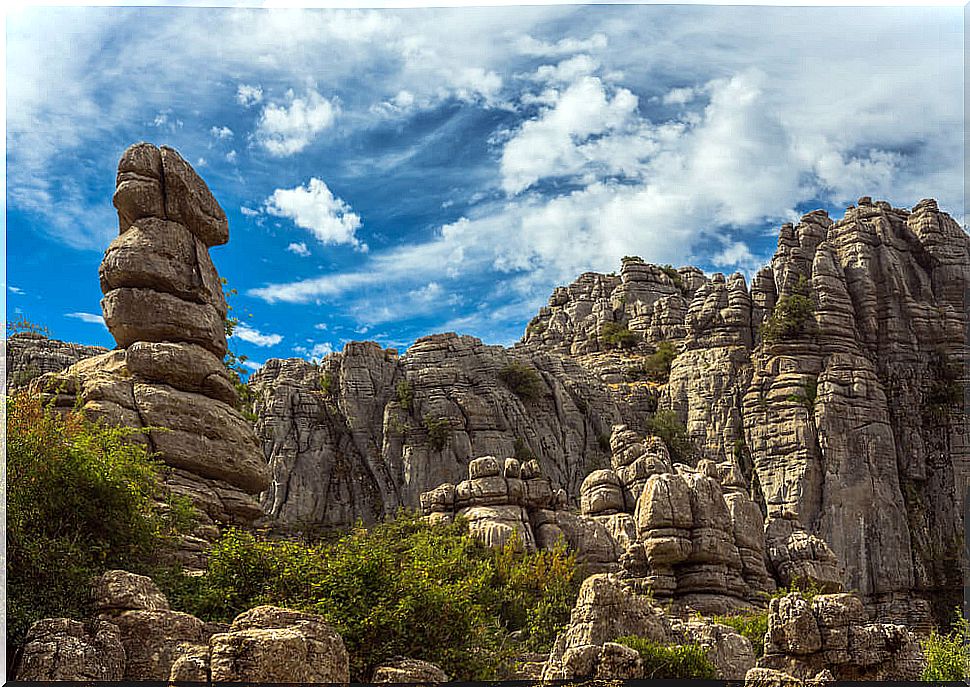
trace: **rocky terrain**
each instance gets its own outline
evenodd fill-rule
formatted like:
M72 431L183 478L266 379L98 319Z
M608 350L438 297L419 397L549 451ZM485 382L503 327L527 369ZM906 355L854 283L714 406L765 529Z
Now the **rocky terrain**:
M402 507L421 508L430 522L465 517L472 535L491 547L515 541L528 551L565 542L592 575L584 583L570 624L538 671L548 678L644 677L636 651L612 641L625 634L707 647L721 677L770 683L784 674L807 680L915 677L922 659L914 634L932 628L958 603L964 580L962 508L970 480L970 422L964 406L970 360L966 295L970 280L970 237L930 199L904 210L863 197L837 221L819 210L781 228L776 256L752 280L624 258L618 274L588 273L554 292L512 349L449 333L420 338L404 353L357 341L316 364L301 359L271 360L249 380L254 424L247 420L225 365L227 305L208 248L228 241L226 216L197 173L171 148L140 144L128 148L119 165L115 198L121 235L108 247L100 269L104 318L119 347L107 352L20 333L7 343L7 378L41 393L59 408L81 407L92 418L148 431L138 436L172 468L168 488L190 497L206 517L182 548L185 565L200 567L209 541L227 524L254 525L284 533L345 528L358 520L371 524ZM100 614L86 623L50 618L32 628L19 678L310 681L346 675L344 644L321 620L283 609L257 607L218 629L172 610L149 581L118 572L98 586ZM756 661L749 642L729 628L695 617L764 608L775 589L801 586L823 592L810 600L796 594L770 599L765 655ZM374 681L447 679L438 667L406 659L384 667Z

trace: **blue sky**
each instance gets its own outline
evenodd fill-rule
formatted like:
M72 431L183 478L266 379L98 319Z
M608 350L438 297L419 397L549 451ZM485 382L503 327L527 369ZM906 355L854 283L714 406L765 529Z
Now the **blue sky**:
M371 339L403 349L419 336L444 330L471 334L491 343L512 344L554 288L589 270L613 271L623 255L636 254L649 261L750 274L773 254L778 225L818 206L837 214L863 194L907 207L930 195L963 222L963 8L806 8L683 6L547 6L396 10L280 10L191 8L24 8L7 19L7 311L46 325L57 338L111 346L114 342L99 320L98 263L118 228L111 200L117 158L128 144L141 140L174 146L195 166L229 215L231 243L211 251L217 267L239 293L231 302L244 324L232 344L256 365L271 357L319 357L351 340Z

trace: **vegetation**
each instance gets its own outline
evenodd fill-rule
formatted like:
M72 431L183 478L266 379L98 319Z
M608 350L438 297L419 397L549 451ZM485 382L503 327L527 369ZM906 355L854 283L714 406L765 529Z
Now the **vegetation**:
M522 464L536 458L535 454L525 441L525 440L520 437L516 437L513 448L514 452L513 457Z
M802 392L789 395L788 399L804 406L809 412L813 412L817 398L818 388L818 381L816 377L805 384Z
M149 574L159 570L177 535L191 527L192 510L186 501L172 497L164 501L158 476L161 469L142 445L130 441L133 430L109 428L86 421L80 413L63 415L43 405L37 396L20 392L7 400L7 599L8 656L13 656L31 624L44 617L82 618L90 613L90 590L93 580L107 569L118 568Z
M318 381L320 390L327 396L331 396L335 390L335 380L332 374L328 371L321 374Z
M636 345L639 339L638 335L619 323L613 322L606 322L602 324L599 333L599 337L602 343L608 348L630 348Z
M396 385L396 392L397 400L403 409L410 411L412 407L414 397L413 390L410 383L406 378L402 378Z
M814 312L814 303L810 294L810 287L807 278L801 274L791 293L780 297L770 317L761 327L761 335L764 342L769 344L784 340L796 338L805 332Z
M665 264L660 268L673 282L677 288L683 290L684 288L684 284L683 279L678 270L669 264Z
M647 430L650 434L660 437L666 445L670 453L672 459L676 462L690 463L696 455L697 451L693 441L689 435L686 426L680 422L678 416L671 410L658 410L646 423Z
M925 681L942 681L953 682L965 680L970 676L970 623L958 607L955 612L957 617L949 634L940 634L935 631L921 641L927 664L920 678Z
M454 524L427 524L417 515L402 511L395 518L366 530L360 527L332 542L313 545L293 542L267 542L241 531L229 531L210 551L206 576L184 577L169 590L174 607L208 620L226 620L255 605L269 603L320 614L342 635L351 658L351 679L365 683L376 666L394 656L409 656L435 662L458 680L495 679L499 663L518 652L550 649L554 637L567 623L581 580L574 556L563 548L526 554L514 540L501 550L488 549L468 536L467 522L460 518Z
M950 362L943 351L936 353L930 361L930 382L924 397L924 412L932 418L940 419L946 416L949 411L960 406L963 402L963 390L959 382L960 372L959 367Z
M447 443L447 440L450 434L450 423L448 419L443 417L436 417L430 414L426 414L423 419L423 424L428 434L429 444L434 451L439 452L443 450Z
M237 394L238 400L237 408L249 422L255 422L256 418L253 408L255 401L255 396L251 388L246 382L249 372L245 365L249 356L236 353L232 348L227 347L224 363ZM240 321L237 317L230 314L233 309L229 302L230 298L237 295L237 290L227 287L228 282L226 278L220 278L223 287L223 291L227 304L227 314L224 318L224 327L226 339L230 340Z
M9 379L8 385L12 388L15 387L25 386L31 381L41 375L40 369L33 363L29 363L25 368L14 373Z
M712 680L717 678L717 672L703 648L693 644L668 646L657 643L645 638L636 636L624 636L613 641L633 648L639 652L644 668L643 679L705 679Z
M511 362L501 368L498 374L499 377L514 394L524 401L533 401L542 397L544 390L544 384L538 372L530 366L516 362Z
M751 643L757 659L764 655L764 640L767 632L768 616L767 610L731 615L714 616L712 620L717 623L729 626L741 635L747 638Z
M634 379L643 379L660 383L668 383L672 364L677 355L676 347L670 342L662 341L657 346L654 352L644 360L642 364L627 371L627 377Z
M46 326L40 325L28 320L24 314L20 314L19 318L12 320L7 320L6 325L7 336L9 337L18 333L31 333L41 335L45 337L50 337L50 332Z
M541 336L545 331L547 327L546 323L538 319L534 319L527 327L527 333L533 336Z
M621 263L634 262L642 262L642 258L639 256L623 256L621 259Z

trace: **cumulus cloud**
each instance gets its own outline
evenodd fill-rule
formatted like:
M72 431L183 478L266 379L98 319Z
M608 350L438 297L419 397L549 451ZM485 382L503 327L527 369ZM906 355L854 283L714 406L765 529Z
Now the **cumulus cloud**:
M529 35L522 36L517 42L517 46L520 53L525 55L542 57L551 56L558 56L581 52L605 49L608 44L607 36L601 33L595 33L589 39L564 38L555 43L539 40Z
M77 319L83 322L91 324L99 324L103 325L105 324L103 316L97 314L82 312L71 312L64 315L70 318Z
M236 98L238 103L248 108L260 103L263 99L263 93L262 88L258 85L239 84L237 90Z
M295 243L290 243L287 247L287 251L291 252L301 257L307 257L311 255L311 253L307 246L305 242L301 242L297 243L293 242Z
M555 65L540 65L532 77L534 81L556 83L571 83L580 77L592 74L599 69L600 63L588 55L581 54L560 62Z
M699 94L699 90L692 87L675 88L670 90L662 97L661 102L665 105L683 105L695 99Z
M265 334L254 328L244 323L238 323L233 331L233 337L260 347L268 347L277 345L284 339L280 334Z
M250 360L242 361L243 366L254 372L260 370L265 364L264 362L262 363Z
M319 134L333 125L338 112L337 106L311 88L304 97L297 97L292 90L287 91L284 103L270 103L263 108L257 122L255 136L256 140L272 155L278 157L290 156L303 150L312 143Z
M302 355L306 355L312 360L319 360L334 352L331 344L327 342L315 343L309 342L313 345L309 347L305 346L294 346L293 351Z
M323 244L347 244L366 251L366 245L361 243L355 235L362 223L360 218L345 201L335 196L323 181L314 177L305 185L289 189L277 189L266 201L264 207L269 214L290 219L298 226L309 231Z
M224 140L232 138L235 133L227 126L217 127L219 126L213 126L210 130L210 134L215 138Z

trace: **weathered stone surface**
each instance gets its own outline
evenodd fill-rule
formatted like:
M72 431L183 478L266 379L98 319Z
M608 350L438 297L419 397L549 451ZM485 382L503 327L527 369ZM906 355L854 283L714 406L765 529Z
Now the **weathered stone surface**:
M212 682L288 682L349 683L349 659L342 640L338 634L318 616L270 606L259 606L242 614L235 619L228 633L214 635L210 640L211 653L210 672Z
M185 613L167 610L130 610L108 616L111 622L118 626L126 657L124 680L168 680L173 664L180 654L182 644L200 644L203 640L203 622L197 618Z
M236 391L222 360L202 347L193 344L168 342L156 343L138 341L127 348L125 358L127 367L131 374L147 381L163 383L182 391L198 393L234 407L238 399Z
M111 570L104 573L97 581L94 588L94 611L101 613L111 613L132 610L163 611L169 610L168 600L150 577L139 575L122 570Z
M53 618L37 621L29 630L14 673L18 681L117 681L124 677L125 653L117 626L109 622L95 621L85 623L65 618Z
M208 247L226 244L229 239L228 223L224 211L212 195L204 181L180 155L176 150L163 145L160 150L165 186L165 212L168 219L182 224Z
M679 629L686 643L695 645L701 648L715 668L719 679L730 680L743 680L748 671L755 666L756 658L750 641L726 625L702 621L692 621L682 624Z
M119 162L113 203L118 212L120 232L125 232L136 220L147 217L165 218L165 206L162 177L162 167L161 152L154 146L145 142L131 145L123 154Z
M81 360L105 353L108 349L98 346L84 346L52 339L38 333L20 332L9 336L6 341L6 369L8 390L12 391L18 388L27 386L30 382L46 373L59 372Z
M371 680L372 683L407 683L414 684L447 682L451 679L441 668L434 664L426 661L410 658L404 658L387 663L376 668Z

